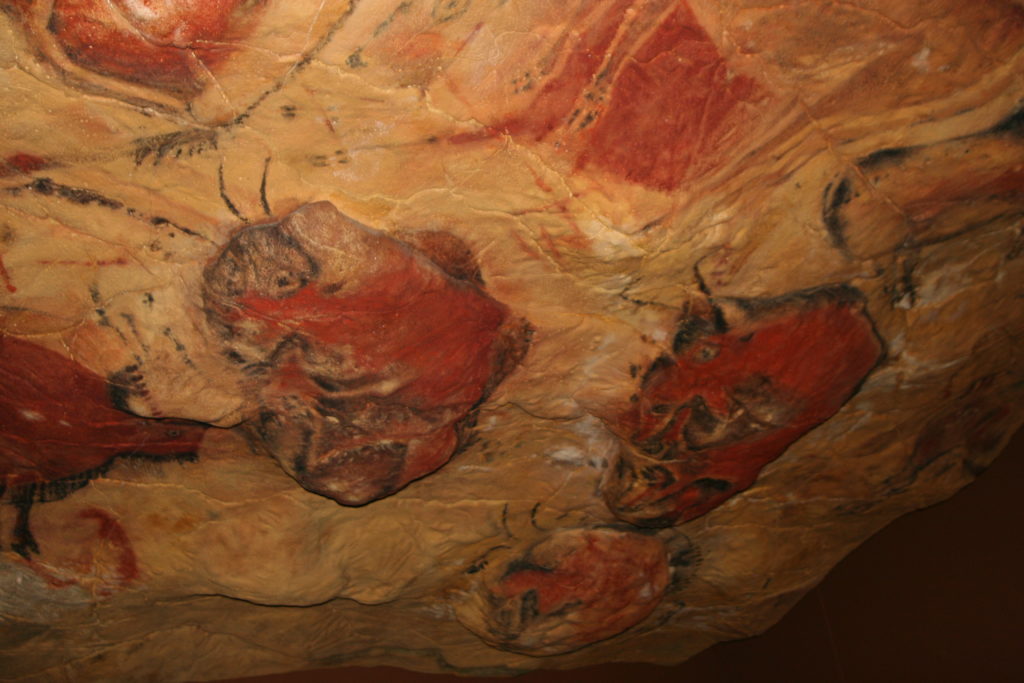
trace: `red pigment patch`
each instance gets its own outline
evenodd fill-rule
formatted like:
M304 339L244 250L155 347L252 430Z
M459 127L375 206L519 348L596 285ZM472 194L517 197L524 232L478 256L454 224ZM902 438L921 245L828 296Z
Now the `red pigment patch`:
M0 334L0 480L8 487L23 484L45 482L81 474L102 466L115 456L125 454L171 455L196 452L205 428L197 425L139 418L113 407L106 380L64 356L34 343Z
M17 292L17 288L12 281L3 260L2 254L0 257L0 278L8 292L13 293Z
M988 376L978 381L956 399L957 409L939 415L927 423L916 441L913 453L900 471L886 480L885 484L891 493L901 492L914 483L923 471L950 456L954 459L948 464L972 468L988 461L1002 444L1004 439L1016 425L1016 413L994 392L988 391L997 376Z
M469 626L486 640L503 649L535 655L548 655L568 652L618 634L645 619L659 603L669 582L669 571L665 549L660 539L635 533L609 530L572 530L556 534L535 546L521 557L487 571L482 585L484 612L479 614L463 611L460 615Z
M179 91L190 91L196 89L196 79L204 68L214 68L228 56L230 49L225 45L237 9L245 0L205 0L201 2L186 0L55 0L49 27L68 57L83 67L102 73L147 85Z
M60 536L64 542L48 548L45 560L26 558L24 564L43 579L51 588L63 588L83 585L94 594L105 597L135 581L141 576L136 555L129 537L119 521L107 511L93 507L79 510L76 519L97 523L66 529Z
M35 574L41 578L52 588L64 588L72 586L79 585L77 580L73 579L67 579L56 576L36 562L26 561L26 565L33 570Z
M393 366L402 366L411 378L392 395L398 400L423 408L445 404L473 401L490 373L489 350L507 314L503 307L469 286L431 287L424 277L424 270L410 261L396 264L394 270L366 282L358 292L340 296L325 295L316 285L309 285L286 299L272 299L250 295L242 297L239 315L263 323L276 334L284 335L296 330L320 344L350 346L359 365L367 374L380 375Z
M1024 166L1016 166L1011 168L985 172L975 172L965 176L958 176L947 179L928 188L926 195L907 202L899 208L915 223L925 223L950 208L980 198L1002 199L1019 203L1024 196Z
M81 511L79 515L82 519L93 520L98 523L97 535L101 540L110 545L115 552L117 557L115 570L118 582L123 585L136 580L140 574L135 553L131 543L122 525L111 515L105 511L98 508L90 508Z
M451 142L472 142L499 132L540 140L556 137L560 147L574 155L577 170L593 166L635 183L666 191L678 188L682 182L704 176L721 166L725 150L751 125L756 113L747 104L765 100L765 90L753 79L732 72L686 2L639 3L629 0L594 6L594 15L581 18L584 27L568 34L554 54L568 54L558 72L546 78L527 109L475 135L456 136Z
M608 107L583 134L583 147L577 159L577 168L595 166L616 174L627 180L666 191L678 188L683 181L706 175L720 165L723 151L752 120L751 111L742 105L764 98L764 93L754 79L733 74L687 4L679 1L677 8L629 58L613 82Z
M27 174L42 169L46 164L45 159L26 153L17 153L10 156L5 160L6 164L21 173Z
M605 495L613 511L623 519L640 525L661 526L684 522L704 514L753 484L762 468L782 454L798 438L836 413L882 356L882 346L859 301L844 287L772 300L739 302L750 314L726 332L712 333L709 321L699 318L682 321L681 336L690 335L677 355L662 357L649 371L631 409L612 423L616 431L632 442L632 452L625 454L605 484Z

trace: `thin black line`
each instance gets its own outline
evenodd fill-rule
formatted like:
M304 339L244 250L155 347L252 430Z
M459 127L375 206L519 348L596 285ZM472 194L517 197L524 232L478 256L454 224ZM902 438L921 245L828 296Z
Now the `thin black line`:
M244 123L263 103L271 95L283 89L286 84L307 67L318 53L322 51L355 12L361 0L352 0L348 9L334 23L309 51L305 54L274 84L263 92L232 120L224 126L228 128Z
M40 177L25 185L5 188L7 193L14 196L18 196L22 190L28 190L41 195L57 197L65 201L84 206L96 205L114 211L119 211L136 220L148 221L151 226L158 227L166 225L191 236L209 240L206 236L161 216L149 216L127 205L122 201L107 197L91 189L70 186L55 182L46 177Z
M211 240L204 235L160 216L155 216L149 219L151 224L154 226L168 225L177 230L188 235L201 238L211 242Z
M844 178L836 184L830 183L826 186L823 196L822 221L826 229L829 239L833 246L844 251L848 247L845 233L845 220L840 210L853 199L853 195L849 178Z
M511 538L515 537L510 528L508 524L509 505L506 501L503 508L502 513L501 523L507 535Z
M260 189L260 199L262 207L267 216L271 216L272 212L269 205L266 192L267 188L267 180L270 160L272 158L268 156L265 160L261 182Z
M701 262L704 256L693 265L693 272L699 291L708 297L712 296L710 289L707 285L700 271Z
M232 214L244 223L249 223L248 219L242 214L239 211L227 195L225 186L223 168L223 159L218 167L218 180L220 196L228 209Z
M362 0L351 0L348 8L327 30L310 50L305 54L282 76L271 86L263 91L236 116L231 120L213 127L206 133L200 133L199 136L208 135L210 148L217 149L216 130L229 130L245 122L272 95L280 91L312 62L314 57L328 45L356 11ZM156 149L148 148L140 149L136 143L126 156L131 156L137 164L141 164L150 154L156 154L155 164L170 151L172 144L165 148L162 143L157 145ZM165 143L169 141L187 144L194 142L188 138L189 132L176 132L142 140L154 140ZM155 105L149 101L141 99L137 101L132 99L125 102L143 112ZM200 152L205 149L201 143L208 141L204 139L189 152ZM192 106L190 102L186 106L186 111L192 113ZM157 106L163 111L170 111L162 107ZM235 215L239 215L236 210L231 210Z

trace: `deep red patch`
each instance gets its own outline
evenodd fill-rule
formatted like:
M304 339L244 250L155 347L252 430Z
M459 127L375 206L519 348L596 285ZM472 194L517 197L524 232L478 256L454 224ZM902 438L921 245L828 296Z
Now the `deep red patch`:
M859 302L843 287L767 301L740 302L749 312L726 332L713 330L713 318L694 317L681 324L682 345L677 355L664 357L651 368L631 409L612 421L613 428L633 444L606 483L605 495L614 513L636 524L659 526L687 521L707 512L753 484L761 470L801 436L836 413L882 356L882 346Z
M128 454L169 455L196 451L205 429L195 424L140 418L116 409L112 404L107 381L70 359L31 342L0 334L0 480L8 487L24 484L46 482L83 473L101 466L117 455Z
M608 107L584 134L585 145L577 160L577 167L593 165L618 174L626 179L663 190L676 189L684 180L703 176L721 163L721 153L738 130L748 126L753 117L744 104L764 97L759 85L752 78L733 74L686 3L679 2L677 8L631 56L613 83Z
M230 31L236 10L245 0L206 0L199 2L184 0L55 0L49 28L69 58L84 67L104 74L170 90L191 91L196 85L196 79L204 67L213 68L230 53L225 43Z
M285 336L298 330L321 345L351 347L355 360L368 375L382 375L390 367L404 367L410 379L392 395L397 399L420 408L475 401L491 370L488 360L492 343L506 316L504 308L472 287L460 286L440 287L436 277L410 259L378 277L368 281L358 291L340 296L325 294L317 285L309 285L288 298L274 299L251 295L241 297L238 315L266 325L269 333Z
M639 3L631 0L619 0L596 8L581 19L582 28L568 33L554 53L568 54L558 71L546 77L529 107L494 125L478 137L485 137L494 130L535 140L552 139L573 156L576 168L598 167L631 182L666 191L678 188L685 181L703 176L719 167L730 144L739 139L757 116L751 105L766 99L766 91L752 78L733 73L686 2ZM473 141L464 135L459 141Z
M10 156L5 160L7 165L22 173L31 173L40 169L46 165L46 160L37 156L26 153L17 153Z

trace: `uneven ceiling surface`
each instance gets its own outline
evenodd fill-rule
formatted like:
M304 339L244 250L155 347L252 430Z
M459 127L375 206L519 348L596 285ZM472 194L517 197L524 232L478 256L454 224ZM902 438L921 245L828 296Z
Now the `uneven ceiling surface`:
M715 642L763 632L851 549L896 516L950 496L983 469L1022 421L1024 305L1024 4L1010 0L874 2L427 0L108 0L0 0L0 668L4 680L197 680L352 664L491 674L619 661L678 662Z

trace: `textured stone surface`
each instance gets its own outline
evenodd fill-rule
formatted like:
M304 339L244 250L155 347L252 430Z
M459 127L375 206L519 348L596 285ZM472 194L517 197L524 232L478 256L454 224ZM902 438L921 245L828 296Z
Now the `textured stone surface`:
M978 475L1024 418L1020 338L1024 335L1024 6L1008 0L764 4L745 0L395 1L0 0L0 364L0 670L6 680L190 680L359 663L494 674L613 661L677 662L716 641L762 632L851 549L895 516L947 497Z

